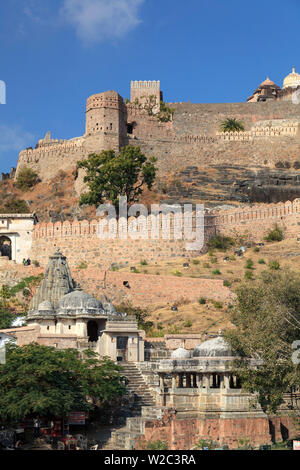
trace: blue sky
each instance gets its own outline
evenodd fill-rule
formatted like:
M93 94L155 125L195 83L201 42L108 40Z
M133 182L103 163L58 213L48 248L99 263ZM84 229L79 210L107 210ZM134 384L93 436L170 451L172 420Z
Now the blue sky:
M54 138L70 138L84 134L85 102L90 94L112 89L118 91L124 98L129 96L130 80L161 80L165 101L222 102L244 101L267 75L281 86L284 77L290 72L293 65L300 71L299 36L300 0L270 1L253 0L246 2L238 0L97 0L3 0L0 4L0 80L5 81L7 88L7 103L0 106L0 171L7 171L16 164L19 150L33 145L50 129Z

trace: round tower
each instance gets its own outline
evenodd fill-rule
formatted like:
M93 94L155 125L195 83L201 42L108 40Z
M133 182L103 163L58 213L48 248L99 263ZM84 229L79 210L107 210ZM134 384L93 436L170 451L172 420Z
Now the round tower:
M118 152L122 146L126 145L127 130L126 107L121 96L116 91L108 91L90 96L87 100L86 117L86 136L95 141L94 143L99 150L108 150L112 149Z

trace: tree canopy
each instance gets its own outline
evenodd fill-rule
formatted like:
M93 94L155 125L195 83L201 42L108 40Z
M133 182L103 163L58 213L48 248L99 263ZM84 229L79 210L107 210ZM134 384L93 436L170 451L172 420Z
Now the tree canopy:
M24 191L26 191L30 189L36 185L40 180L39 179L38 173L31 169L32 168L23 167L19 172L18 176L17 176L15 185L20 189Z
M10 328L14 320L19 316L26 315L29 308L30 301L36 288L39 284L43 276L43 273L38 276L30 276L23 279L13 286L3 285L0 290L0 329ZM21 293L21 296L16 296Z
M227 118L222 122L220 126L220 130L224 132L240 132L245 130L243 122L240 121L235 118Z
M300 275L287 270L264 272L261 278L253 285L244 284L237 291L237 303L230 318L236 328L226 333L226 337L235 351L243 358L237 362L237 370L244 388L251 392L258 392L258 398L263 409L267 411L276 412L282 400L284 394L300 387L300 369L295 358L294 342L300 339ZM261 365L255 370L249 367L249 357L261 359Z
M119 154L112 150L103 151L99 154L93 154L89 155L88 159L78 162L78 167L86 169L86 174L84 181L88 187L88 192L82 194L80 198L80 205L86 204L91 205L98 205L106 202L110 202L118 209L119 196L127 196L127 201L129 206L138 201L139 197L145 188L151 189L155 180L156 173L155 158L148 160L146 156L142 153L139 147L132 146L128 146L122 148Z
M33 343L22 347L14 345L7 345L6 364L0 366L0 418L4 421L8 422L18 419L37 416L44 417L65 417L72 411L92 411L96 406L102 407L124 394L125 388L120 372L121 368L115 365L110 359L106 358L99 360L94 352L89 350L83 353L83 359L78 351L73 349L61 350Z

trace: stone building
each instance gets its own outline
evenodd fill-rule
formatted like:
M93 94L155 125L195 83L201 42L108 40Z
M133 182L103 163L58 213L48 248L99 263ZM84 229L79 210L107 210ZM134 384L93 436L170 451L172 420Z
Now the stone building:
M218 446L226 445L231 449L237 448L242 441L248 441L252 446L257 447L296 436L295 414L293 418L293 410L300 410L300 393L286 394L278 414L274 416L266 414L255 400L255 395L242 390L240 379L234 373L234 360L238 358L233 353L220 332L219 336L205 341L197 346L191 351L181 347L173 351L170 358L140 363L138 366L155 398L156 405L151 407L143 407L140 418L128 418L125 427L113 433L109 444L111 449L127 449L134 448L141 449L149 441L166 441L170 450L190 450L201 440L214 442ZM251 359L250 366L254 368L259 367L260 361Z
M218 133L222 119L236 117L244 122L246 131L250 130L254 123L271 119L300 121L299 109L292 104L292 95L299 80L298 75L293 71L285 80L283 90L268 78L258 87L246 103L169 103L174 113L166 122L162 122L158 117L162 93L159 81L131 81L131 100L125 100L115 91L108 91L91 95L87 100L85 124L85 131L81 136L66 140L51 139L49 132L34 148L28 148L20 152L16 173L16 177L23 166L36 170L43 181L56 177L58 170L73 171L76 167L77 161L87 158L90 153L111 149L118 152L125 144L138 145L146 155L156 157L160 176L166 176L173 170L189 168L198 164L208 167L216 164L216 154L218 164L232 163L233 153L237 150L238 159L245 160L246 166L260 165L266 160L272 162L281 159L285 149L290 149L290 159L297 157L293 139L286 139L277 138L275 143L269 134L264 134L265 148L261 149L261 138L257 143L247 143L248 139L242 139L242 144L231 143L225 147ZM153 96L158 105L149 113L144 106ZM74 186L78 193L82 190L83 184L82 169Z
M11 260L17 263L22 263L22 260L29 258L32 244L32 232L37 221L34 214L0 214L0 262L4 261Z
M107 356L116 361L138 362L144 360L144 332L139 331L136 320L125 313L124 314L117 312L113 305L104 296L99 300L84 292L72 279L66 259L58 249L55 254L51 256L45 274L44 278L32 299L29 313L27 317L27 326L11 330L17 337L19 345L27 344L33 341L49 346L54 346L61 349L68 348L73 348L81 350L91 348L102 357Z
M278 92L280 91L280 87L267 77L267 79L260 84L258 88L254 91L253 95L246 100L249 102L260 102L260 101L264 102L268 100L276 100L278 97Z

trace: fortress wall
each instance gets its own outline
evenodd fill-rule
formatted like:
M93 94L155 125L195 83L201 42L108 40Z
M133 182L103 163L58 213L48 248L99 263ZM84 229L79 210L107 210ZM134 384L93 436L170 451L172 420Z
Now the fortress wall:
M176 134L206 134L211 135L219 131L219 126L222 121L227 118L235 118L244 122L246 130L249 130L252 125L258 121L264 120L281 119L291 119L300 120L300 105L294 105L292 102L276 101L270 102L246 103L213 103L193 104L189 103L177 104L170 104L171 107L175 109L174 118L174 128Z
M272 167L279 161L284 160L294 161L300 158L300 135L297 123L300 119L300 106L285 101L257 103L189 104L170 104L175 110L173 122L161 123L153 116L131 104L121 105L119 96L114 107L89 110L87 117L92 123L87 126L92 131L83 137L72 141L54 141L34 149L25 150L20 153L17 169L17 174L22 166L28 166L37 171L43 180L53 178L59 169L68 170L75 168L77 161L87 157L89 153L110 149L119 150L119 145L131 144L140 146L147 156L157 156L161 176L188 166L205 166L225 164L256 166L266 165ZM247 131L238 136L219 134L219 125L226 117L234 117L243 121ZM271 120L295 121L294 125L283 127L271 125L260 125L257 131L251 129L256 122ZM132 135L126 135L126 121L133 125Z
M155 139L143 138L135 140L131 139L130 144L140 146L145 155L158 157L157 165L159 169L159 176L163 176L190 166L208 167L216 165L240 165L248 167L259 167L264 166L274 168L275 163L288 160L291 163L300 160L300 140L285 136L275 137L258 138L254 140L234 141L227 141L211 136L205 136L184 136L180 139L169 140L165 139Z
M102 240L98 237L97 232L98 220L90 221L61 222L44 224L37 224L34 229L31 255L31 259L37 261L44 267L47 263L49 257L58 246L68 258L70 266L74 268L83 262L87 263L89 267L95 267L105 269L109 268L113 264L123 266L135 264L139 265L143 259L151 263L180 257L187 258L199 255L199 251L186 251L186 240L175 239L171 223L171 232L170 239L164 239L160 230L160 239L151 239L151 229L149 229L149 239L141 239L133 240L129 236L127 240L117 238ZM211 234L215 234L215 228L208 225L205 231L207 237Z
M186 241L174 239L174 232L171 230L171 239L163 239L160 231L160 239L151 239L150 229L148 239L113 239L101 240L97 234L98 220L90 221L61 222L44 224L38 224L34 227L31 259L39 262L42 266L46 266L49 257L58 246L67 257L71 267L76 268L82 263L86 263L89 268L108 269L114 264L120 266L135 265L139 270L141 260L153 263L181 257L185 259L200 255L199 251L186 251ZM299 234L300 218L300 199L290 202L266 205L262 204L248 207L210 213L210 218L206 217L205 234L205 240L217 233L231 236L246 235L248 240L258 242L263 240L269 230L276 224L283 228L286 238L297 238Z
M75 168L77 161L86 157L86 151L83 139L73 142L65 142L39 147L35 149L27 149L20 152L19 157L16 174L16 178L19 172L22 167L28 167L38 172L39 176L42 180L47 180L53 178L61 169L66 171Z
M300 199L297 199L292 202L288 201L285 203L256 205L251 207L240 208L232 211L220 211L215 215L216 231L224 235L233 236L237 234L243 234L247 235L248 240L257 241L262 241L268 232L276 224L283 229L285 238L297 238L300 234Z

